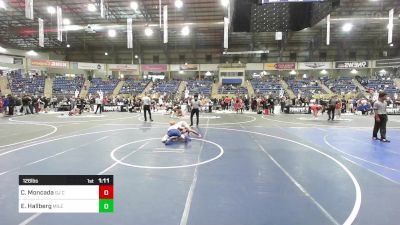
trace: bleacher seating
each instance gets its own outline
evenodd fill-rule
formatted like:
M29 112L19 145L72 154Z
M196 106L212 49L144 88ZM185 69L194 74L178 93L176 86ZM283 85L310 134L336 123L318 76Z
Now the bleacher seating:
M149 83L151 81L149 80L137 80L127 79L124 84L120 91L120 94L132 94L134 95L141 94Z
M211 96L212 90L213 81L211 80L189 80L187 84L187 89L188 89L190 93L197 93L203 96Z
M318 83L312 80L308 79L297 79L299 80L293 79L289 79L287 82L289 86L292 89L293 93L297 96L300 92L302 97L311 97L315 94L326 94L323 90L318 84Z
M218 90L218 94L248 94L248 91L246 87L239 86L227 85L222 85Z
M180 81L172 80L170 81L158 81L154 82L153 91L155 93L167 93L171 94L172 93L176 93L178 90L180 83Z
M255 94L279 94L280 90L283 89L283 88L279 80L274 79L262 80L258 79L254 79L250 81L253 87Z
M26 94L30 94L42 96L44 93L45 81L45 77L41 77L41 76L38 77L34 76L30 78L25 77L20 74L15 74L9 77L9 82L11 90L12 93L17 95Z
M83 87L84 82L84 78L82 77L69 78L65 77L56 77L53 82L53 95L58 96L74 96L76 89L80 92L82 87Z
M119 81L120 80L115 79L111 80L104 80L100 78L93 78L89 89L89 94L95 94L99 91L101 91L106 95L112 94L117 85Z
M400 93L399 89L395 86L393 79L393 76L390 74L377 74L374 79L368 79L364 78L362 79L362 83L366 89L370 91L371 92L376 91L381 92L379 91L384 91L392 97L396 93Z
M319 79L322 81L320 82L322 82L333 92L337 94L345 94L351 92L355 92L357 88L356 89L356 85L352 82L352 78L350 77L339 77L339 78L334 80L327 77L323 77Z

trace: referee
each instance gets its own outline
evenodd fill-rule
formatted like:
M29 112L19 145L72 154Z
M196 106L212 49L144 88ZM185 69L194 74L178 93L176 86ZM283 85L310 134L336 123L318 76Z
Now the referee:
M378 140L377 134L379 130L381 138L380 141L383 142L390 142L390 141L386 139L386 125L388 120L387 111L387 104L386 100L387 94L383 92L380 92L378 100L374 103L373 107L375 114L374 119L375 117L375 122L373 132L373 140Z
M191 114L190 118L191 122L190 126L193 126L193 117L195 113L196 115L196 124L198 127L199 123L199 111L201 104L198 98L198 96L196 93L194 96L194 99L192 99L191 104Z
M151 101L150 96L149 98L147 94L142 98L143 103L144 117L145 121L147 121L147 118L146 111L149 113L150 121L154 121L152 119L150 107L151 105Z

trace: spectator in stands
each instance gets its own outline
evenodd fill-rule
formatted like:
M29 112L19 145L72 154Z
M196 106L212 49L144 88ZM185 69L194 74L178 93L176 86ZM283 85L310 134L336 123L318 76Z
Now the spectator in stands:
M0 113L3 113L4 111L4 102L3 101L4 97L2 97L4 96L0 97Z
M336 104L335 110L335 114L340 118L342 109L342 101L340 100L338 100Z
M15 102L16 104L15 99L10 93L7 98L8 98L8 114L9 116L13 116L14 114L14 112Z
M29 106L29 102L30 100L28 96L26 95L24 95L22 99L22 113L23 115L30 114L32 113L30 108Z
M390 141L386 139L386 125L388 120L387 111L387 104L386 102L387 94L383 92L379 94L379 100L374 103L373 107L375 114L375 122L373 132L373 138L374 140L378 140L377 133L378 135L378 131L380 131L381 139L379 139L383 142L390 142Z

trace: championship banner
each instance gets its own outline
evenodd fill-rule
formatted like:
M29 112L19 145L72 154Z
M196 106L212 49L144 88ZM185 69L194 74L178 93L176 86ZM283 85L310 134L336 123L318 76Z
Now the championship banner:
M388 30L388 44L391 44L393 41L393 35L394 19L394 9L392 9L389 11L389 15Z
M292 70L296 69L296 63L268 63L264 64L264 70Z
M327 17L327 32L326 41L326 45L328 45L329 47L330 43L330 36L331 32L330 34L331 28L331 20L330 13Z
M39 31L39 45L40 47L44 47L44 28L43 19L39 18L38 17Z
M145 65L142 65L141 68L142 71L146 71L159 72L164 72L168 70L168 65L166 64L149 64Z
M306 62L302 63L298 63L298 70L311 70L316 69L314 70L327 69L332 69L332 63L330 62Z
M105 71L105 64L90 63L86 63L78 62L78 69L85 70L92 70Z
M346 69L363 68L369 68L369 62L367 61L343 61L341 62L335 62L335 68L338 69Z
M108 64L108 69L112 71L136 71L138 70L138 66L137 65L121 64Z
M225 49L228 49L228 42L229 36L228 38L229 32L229 18L224 17L224 43L223 45Z
M64 61L48 60L40 60L32 59L30 63L31 66L34 67L38 67L53 68L57 68L68 69L69 67L69 62Z
M396 58L396 59L379 60L376 60L376 62L375 67L379 68L386 67L384 68L391 67L400 67L400 58Z
M100 0L100 8L101 18L105 18L104 4L104 0Z
M62 38L63 21L62 16L62 8L58 6L57 7L57 12L56 10L57 14L57 41L58 39L61 43L63 39Z
M33 20L34 19L33 4L33 0L25 0L25 14L26 18Z
M128 49L132 49L133 47L133 41L132 24L132 18L128 18L127 21L127 47Z
M164 35L163 33L164 37L164 43L168 43L168 7L166 4L163 9L163 13L164 27L163 25Z

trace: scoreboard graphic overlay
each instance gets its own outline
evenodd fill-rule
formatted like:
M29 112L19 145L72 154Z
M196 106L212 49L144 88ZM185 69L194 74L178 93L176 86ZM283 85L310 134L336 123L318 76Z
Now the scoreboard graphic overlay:
M19 175L19 212L22 213L114 213L114 198L113 175Z

